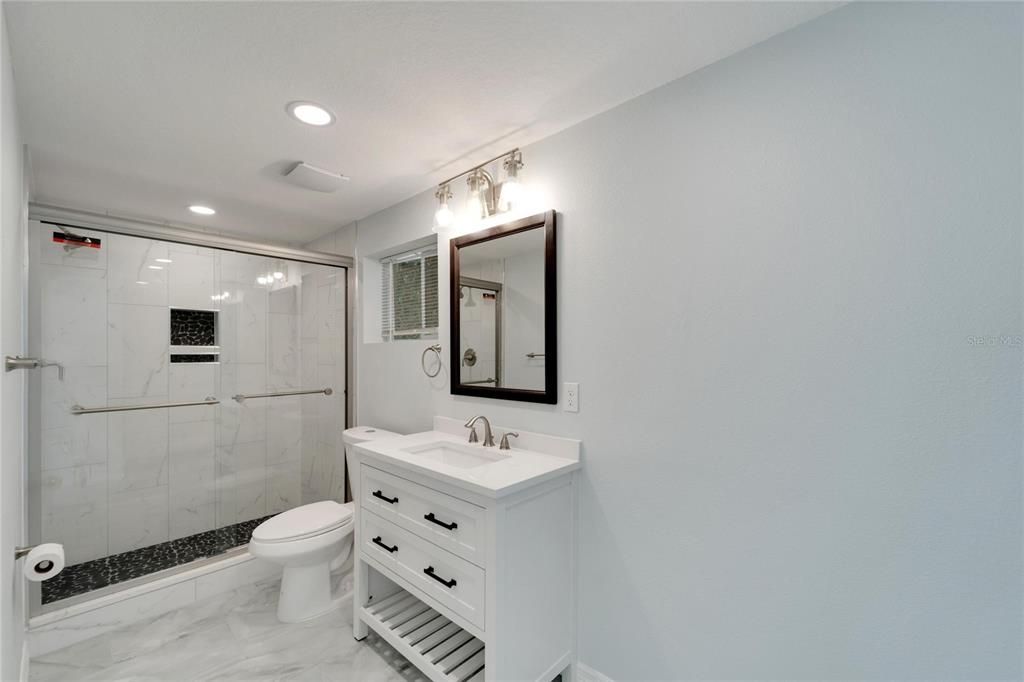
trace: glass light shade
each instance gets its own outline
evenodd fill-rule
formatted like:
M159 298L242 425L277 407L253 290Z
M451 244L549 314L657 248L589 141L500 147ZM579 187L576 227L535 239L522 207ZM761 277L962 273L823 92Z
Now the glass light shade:
M439 232L450 227L454 220L454 213L445 202L435 213L433 231L435 232Z
M501 186L501 192L499 202L499 207L501 211L506 211L510 208L518 204L522 197L523 193L523 188L518 178L510 176Z
M466 208L469 219L475 221L484 217L484 206L481 195L479 191L472 191L467 198Z

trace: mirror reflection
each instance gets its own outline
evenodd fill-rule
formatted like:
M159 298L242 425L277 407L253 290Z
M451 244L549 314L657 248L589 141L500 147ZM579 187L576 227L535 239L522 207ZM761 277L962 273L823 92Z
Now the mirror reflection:
M459 249L459 379L461 385L539 391L545 390L545 232L542 224L536 228L464 246Z

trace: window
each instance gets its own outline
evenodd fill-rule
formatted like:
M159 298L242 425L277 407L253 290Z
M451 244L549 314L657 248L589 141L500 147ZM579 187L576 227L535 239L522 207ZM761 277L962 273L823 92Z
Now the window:
M437 339L438 325L438 263L436 244L426 248L401 253L381 259L382 273L381 336L384 341L408 339Z

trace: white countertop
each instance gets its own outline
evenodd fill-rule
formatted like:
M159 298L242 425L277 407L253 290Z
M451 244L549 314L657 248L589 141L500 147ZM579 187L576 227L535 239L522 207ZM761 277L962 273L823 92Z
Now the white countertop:
M362 443L354 446L358 455L365 459L382 461L487 497L498 498L580 468L579 453L579 441L535 434L521 433L532 447L550 445L549 449L559 454L551 454L514 447L503 451L494 446L485 448L479 444L468 445L466 436L450 432L462 427L453 427L446 418L436 418L435 427L447 430L435 430ZM425 458L405 449L438 442L456 443L463 448L480 448L483 456L501 458L495 461L470 468L464 468Z

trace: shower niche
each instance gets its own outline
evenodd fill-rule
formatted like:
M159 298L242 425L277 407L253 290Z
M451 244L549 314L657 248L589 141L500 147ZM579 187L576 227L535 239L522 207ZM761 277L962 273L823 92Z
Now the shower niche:
M220 350L217 331L218 311L177 308L171 307L170 312L170 363L218 363Z

